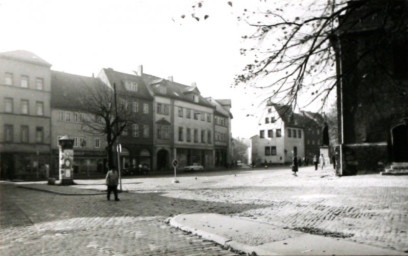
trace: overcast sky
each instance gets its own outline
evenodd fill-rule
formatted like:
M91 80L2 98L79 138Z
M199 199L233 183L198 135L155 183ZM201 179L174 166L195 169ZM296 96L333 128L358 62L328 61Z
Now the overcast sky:
M86 76L96 75L102 68L109 67L119 71L130 73L142 64L146 73L165 78L173 75L174 81L189 85L195 82L203 95L219 99L232 99L232 112L234 116L232 130L234 137L249 137L256 134L257 120L246 115L254 110L249 107L254 103L254 92L230 88L234 80L234 76L244 67L245 59L238 53L243 44L241 36L248 32L248 26L238 22L234 13L238 5L244 3L246 8L252 1L233 1L235 9L230 7L225 0L209 0L197 15L208 13L209 18L198 22L191 17L192 6L196 1L184 0L8 0L0 0L0 29L2 36L0 51L27 50L33 52L53 65L51 69ZM184 13L185 19L180 18Z

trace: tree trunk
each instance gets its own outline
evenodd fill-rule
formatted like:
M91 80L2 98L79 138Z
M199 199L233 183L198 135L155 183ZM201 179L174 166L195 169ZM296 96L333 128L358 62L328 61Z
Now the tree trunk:
M114 156L112 148L112 145L108 144L107 148L106 146L106 150L108 161L108 168L110 169L114 167Z

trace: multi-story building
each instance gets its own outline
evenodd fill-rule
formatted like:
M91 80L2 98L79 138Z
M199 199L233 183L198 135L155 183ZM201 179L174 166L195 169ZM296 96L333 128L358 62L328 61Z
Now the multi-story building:
M21 178L30 179L44 176L48 168L50 153L51 134L50 127L51 127L50 90L51 77L50 64L33 53L25 51L12 51L8 52L0 53L0 153L1 175L1 179L12 178Z
M177 159L180 167L196 163L200 164L208 168L214 167L215 150L214 147L214 115L216 107L203 97L195 84L189 86L174 82L172 78L163 79L141 72L139 74L146 82L154 94L155 144L155 157L156 163L153 165L158 169L169 168L172 160Z
M89 106L90 102L87 102L85 96L90 94L99 87L105 86L98 78L81 76L55 71L51 71L51 85L52 89L51 98L51 140L52 158L51 165L52 175L56 176L58 173L58 156L59 152L58 141L63 136L67 136L74 140L74 177L89 177L99 173L100 174L104 173L107 159L105 150L106 144L106 135L95 131L88 131L84 125L86 120L95 120L94 116L89 112Z
M214 163L216 167L225 167L232 164L232 148L231 146L232 138L231 129L230 131L232 115L230 111L231 105L231 100L219 99L214 99L210 97L206 99L215 107L214 116L214 139L215 157L215 161Z
M102 69L98 76L105 85L113 89L116 87L119 109L124 108L130 112L130 125L124 131L120 137L118 142L122 145L121 160L122 168L127 169L129 168L136 169L141 165L146 167L151 171L153 164L153 133L154 129L153 122L153 97L143 80L139 76L116 71L111 68Z
M282 164L291 162L295 153L301 159L311 159L315 154L319 154L319 147L321 144L320 136L321 130L321 125L310 117L310 112L307 116L305 112L299 113L295 113L290 106L276 104L268 102L265 110L260 119L259 128L259 134L251 137L251 158L254 164L258 165L266 163L269 164Z

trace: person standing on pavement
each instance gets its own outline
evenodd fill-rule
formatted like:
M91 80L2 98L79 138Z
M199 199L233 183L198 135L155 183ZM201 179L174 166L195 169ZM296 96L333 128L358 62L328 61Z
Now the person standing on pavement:
M292 171L294 176L297 176L298 166L298 157L294 154L292 162Z
M114 168L109 170L106 176L107 194L107 200L110 200L110 195L113 190L113 192L115 197L115 201L120 201L118 197L118 193L117 188L119 179L119 175L116 169L115 170Z
M315 171L317 171L318 167L318 160L317 155L314 155L313 158L313 163L315 167Z
M321 154L319 158L319 162L321 165L321 169L323 169L325 165L325 162L323 154Z

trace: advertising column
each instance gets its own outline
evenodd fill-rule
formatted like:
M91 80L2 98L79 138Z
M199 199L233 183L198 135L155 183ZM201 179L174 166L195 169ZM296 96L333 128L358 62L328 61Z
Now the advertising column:
M68 136L63 136L63 137L59 139L59 179L61 183L61 185L70 185L74 184L73 179L73 158L74 154L73 147L74 141L73 139L69 139Z

